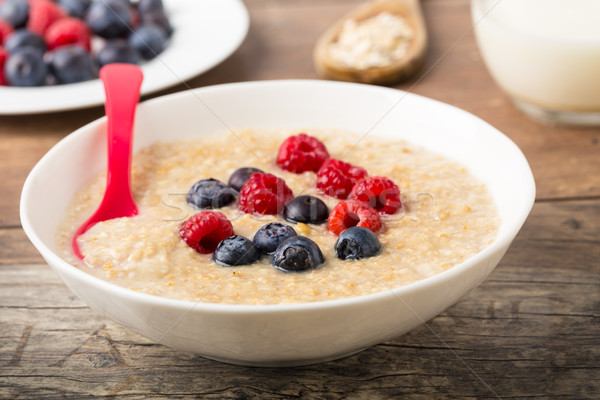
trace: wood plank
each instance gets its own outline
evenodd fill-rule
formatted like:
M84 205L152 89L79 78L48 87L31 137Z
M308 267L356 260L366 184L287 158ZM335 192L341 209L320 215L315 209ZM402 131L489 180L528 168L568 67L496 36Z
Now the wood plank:
M45 263L42 257L28 239L21 227L15 227L13 228L0 228L0 266L5 265L36 264Z
M268 369L240 367L214 362L195 355L180 353L159 345L155 345L84 306L58 279L47 266L3 266L0 273L0 397L53 399L65 397L88 398L95 396L143 398L255 398L278 399L299 397L311 399L423 398L593 398L600 393L600 253L600 219L587 218L600 209L599 201L539 203L500 265L484 283L447 311L410 333L342 360L302 368Z

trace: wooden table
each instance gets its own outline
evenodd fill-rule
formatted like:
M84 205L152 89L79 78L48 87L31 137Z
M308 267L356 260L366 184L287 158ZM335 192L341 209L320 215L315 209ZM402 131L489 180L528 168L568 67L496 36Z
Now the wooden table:
M160 346L114 323L86 307L59 281L24 235L18 215L20 189L28 172L48 149L74 129L104 114L102 107L45 115L0 117L0 175L3 187L0 203L0 398L65 398L84 399L96 396L135 399L149 398L264 399L297 398L317 399L436 398L511 399L540 398L567 399L600 398L600 129L555 128L535 123L517 111L494 83L483 64L472 34L468 0L423 0L431 40L426 64L419 76L397 87L459 106L496 126L518 144L530 161L537 183L537 200L530 217L501 263L485 282L444 313L410 333L342 360L302 368L266 369L227 365ZM221 65L187 83L192 87L239 81L290 78L317 78L312 64L311 51L319 34L359 1L355 0L246 0L252 20L249 35L239 50ZM187 89L181 85L158 94Z

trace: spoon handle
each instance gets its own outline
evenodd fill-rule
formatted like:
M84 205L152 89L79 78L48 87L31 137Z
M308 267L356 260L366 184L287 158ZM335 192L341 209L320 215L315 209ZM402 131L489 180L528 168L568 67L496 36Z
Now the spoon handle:
M118 204L112 204L113 211L120 215L124 212L133 215L137 214L137 210L131 194L130 185L130 178L132 143L132 139L135 111L140 95L140 91L143 75L139 67L131 64L109 64L101 69L100 78L104 85L106 95L105 110L108 121L107 133L108 155L107 184L105 199L119 199Z

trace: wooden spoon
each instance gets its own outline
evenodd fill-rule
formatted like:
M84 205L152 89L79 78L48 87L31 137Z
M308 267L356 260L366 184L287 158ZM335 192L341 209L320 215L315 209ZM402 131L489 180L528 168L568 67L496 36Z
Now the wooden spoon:
M373 84L392 84L408 78L414 74L422 64L425 54L427 42L427 32L420 5L419 0L372 0L359 6L347 14L324 33L317 42L314 53L314 61L317 71L326 78ZM387 65L362 69L350 67L341 64L331 57L330 50L330 45L336 42L346 21L353 20L359 23L383 12L387 12L404 18L409 26L413 29L414 35L409 44L406 53L402 58L393 61Z

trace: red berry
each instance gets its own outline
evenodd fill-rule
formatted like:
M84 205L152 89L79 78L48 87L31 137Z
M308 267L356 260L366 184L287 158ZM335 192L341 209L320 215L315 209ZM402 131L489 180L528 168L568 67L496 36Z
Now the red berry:
M397 185L389 178L382 176L372 176L365 178L357 183L353 188L348 198L362 201L367 203L372 207L381 212L387 214L394 214L401 206L400 191Z
M317 173L317 188L321 190L324 194L341 199L347 198L356 182L367 176L367 171L363 168L355 166L337 159L330 158L325 161Z
M277 164L282 168L288 171L299 173L307 171L312 171L316 172L321 166L325 160L329 158L329 154L324 144L316 138L303 133L298 135L289 137L280 146L277 157Z
M363 202L355 200L351 200L347 201L341 201L331 211L328 221L328 227L331 232L337 235L341 234L345 230L351 227L356 226L367 228L374 232L378 231L382 225L379 214L378 212L367 204Z
M7 85L7 83L4 74L4 65L6 60L8 56L8 54L4 48L0 46L0 85Z
M14 30L12 26L6 21L2 19L0 19L0 45L3 45L8 37L12 34Z
M57 20L66 16L66 14L60 6L49 0L36 0L34 1L30 1L30 7L29 18L27 24L27 29L43 37L47 29Z
M223 239L234 235L233 227L231 223L223 213L216 211L203 211L193 215L180 226L179 235L188 245L199 253L204 254L212 253Z
M73 44L78 44L88 51L91 49L91 34L89 29L83 21L77 18L67 17L54 21L46 31L44 38L47 45L50 50L54 49L61 46Z
M286 184L284 180L271 174L265 173L253 173L250 177L244 184L241 189L239 195L239 206L242 211L246 213L267 214L279 214L283 209L286 203L293 199L294 196L292 191Z

